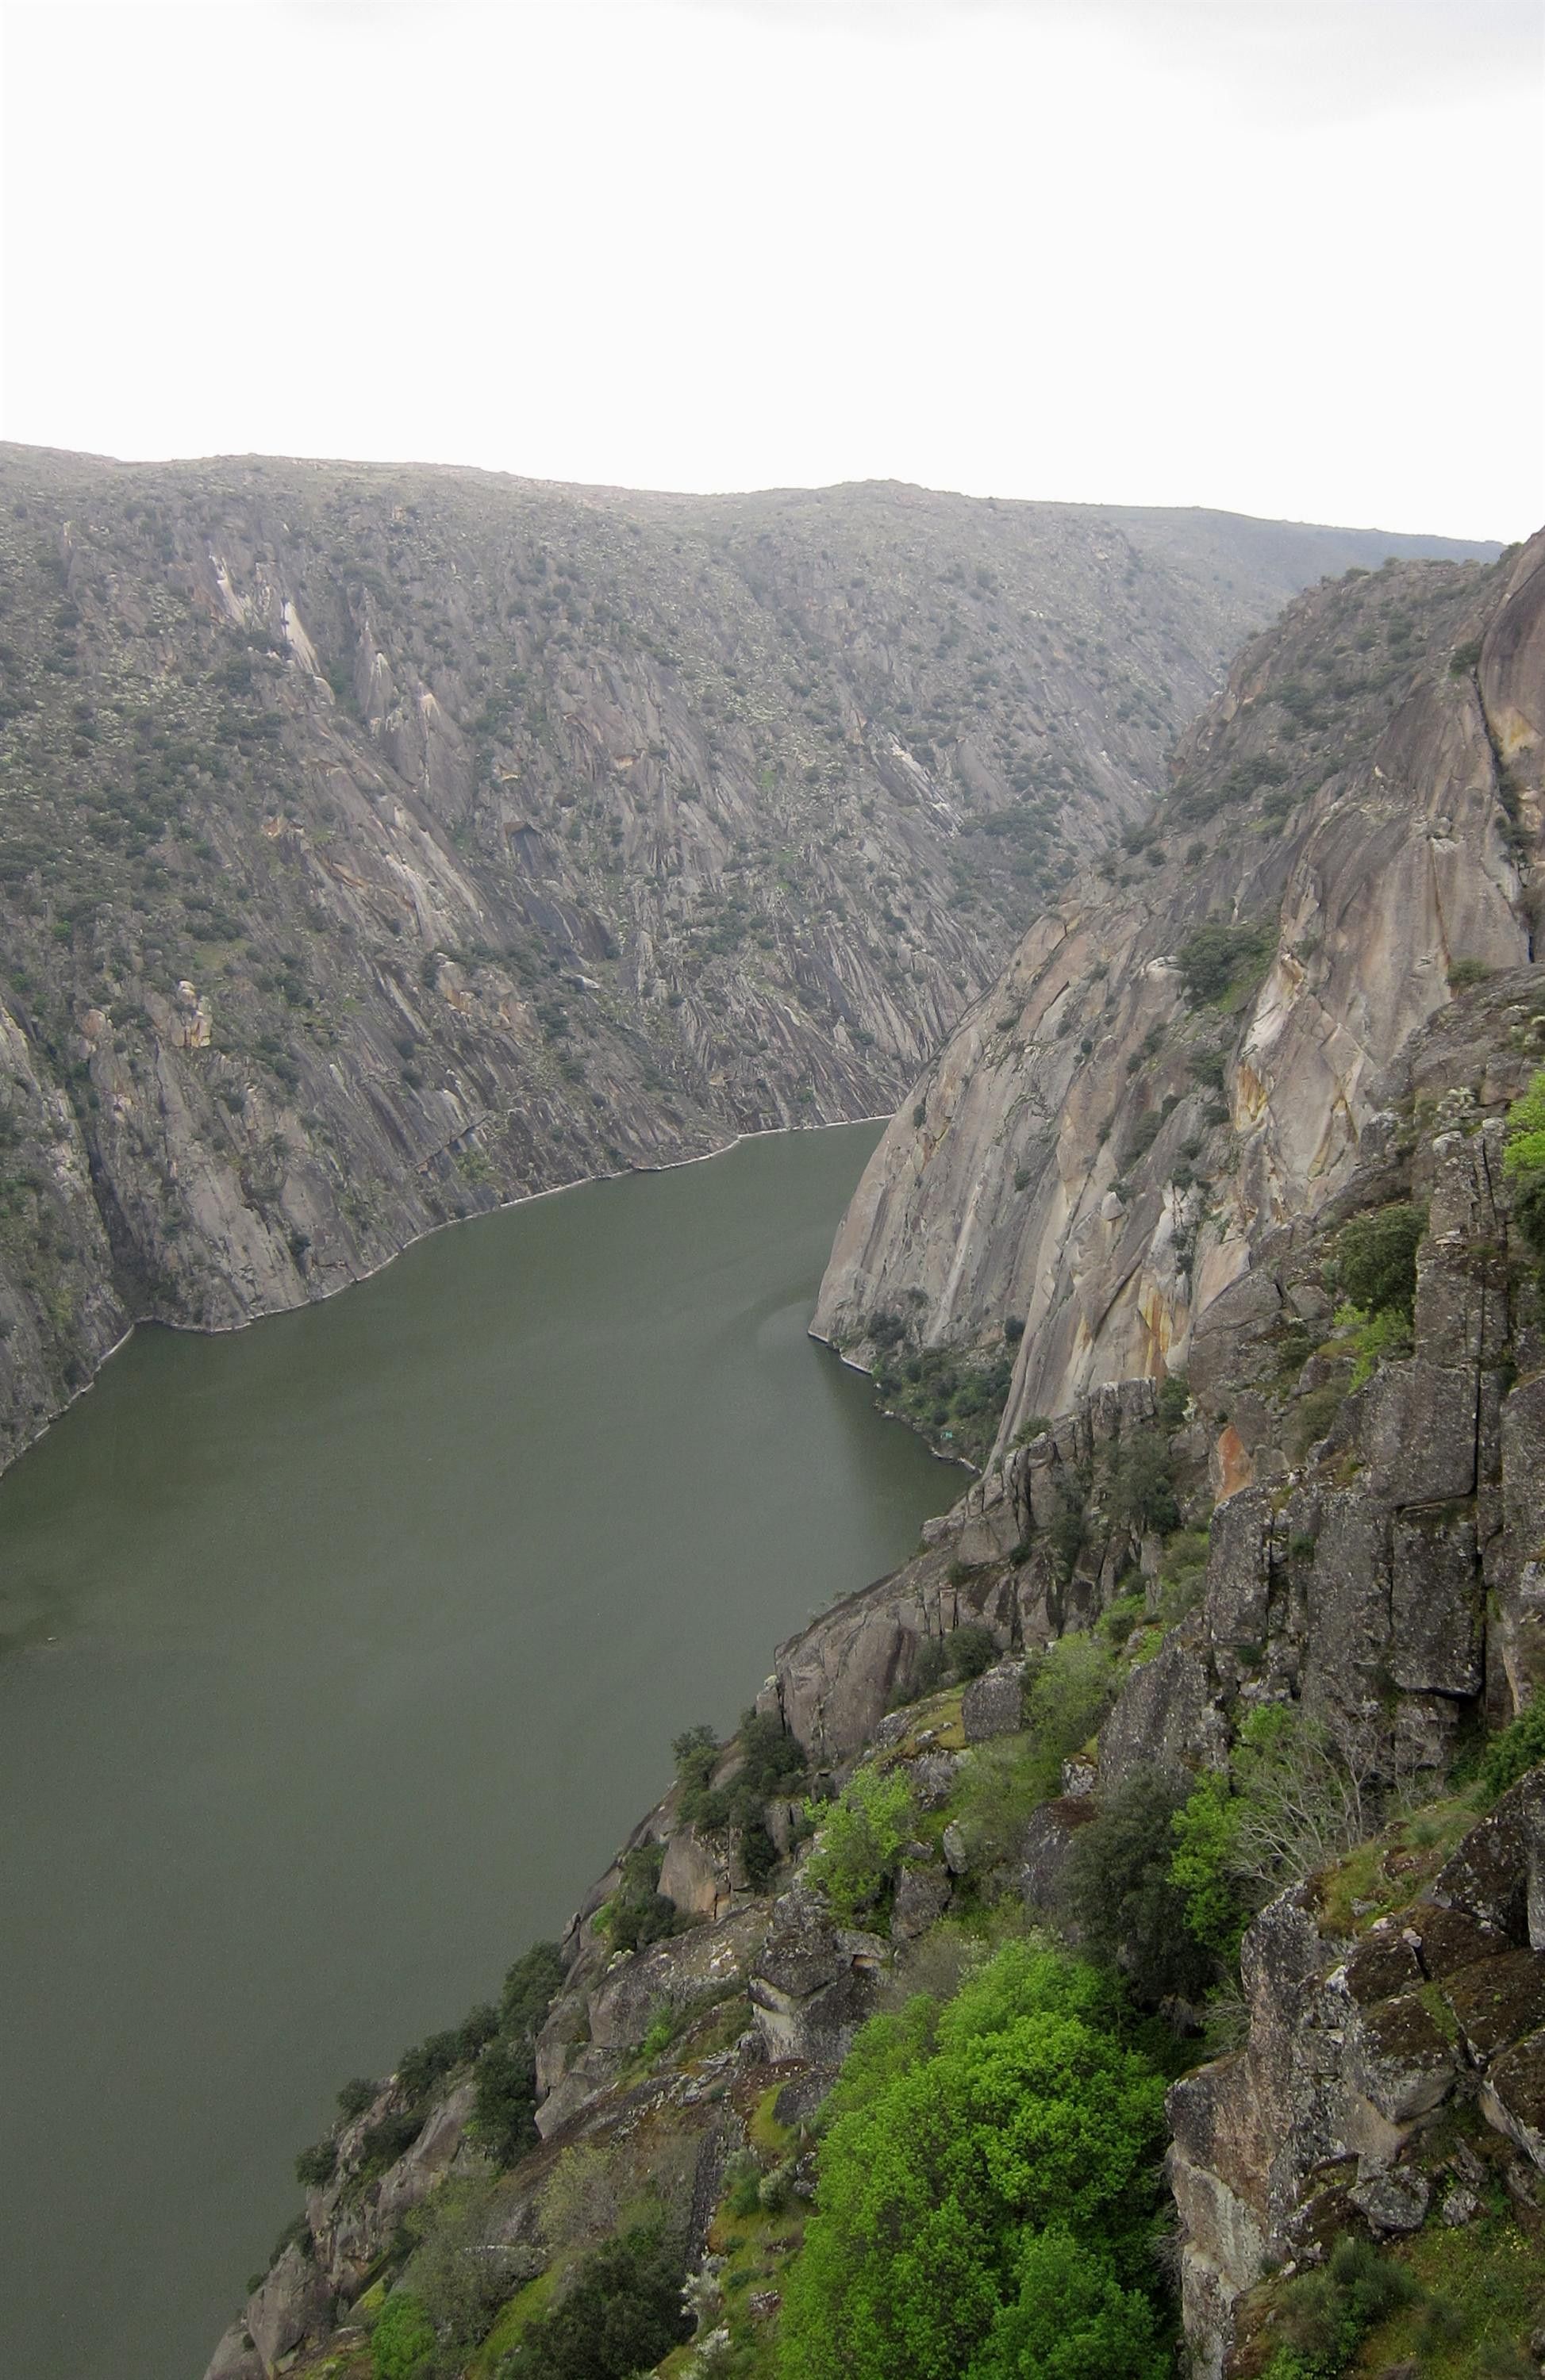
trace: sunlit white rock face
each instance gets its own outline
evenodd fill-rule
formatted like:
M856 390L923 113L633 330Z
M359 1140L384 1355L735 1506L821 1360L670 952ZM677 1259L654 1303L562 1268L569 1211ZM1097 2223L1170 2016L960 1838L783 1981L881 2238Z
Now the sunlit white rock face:
M1181 1365L1196 1318L1247 1268L1262 1232L1317 1208L1344 1182L1411 1037L1451 998L1451 984L1531 961L1545 684L1545 536L1489 572L1401 566L1317 589L1242 655L1223 695L1182 745L1151 843L1104 885L1089 875L1033 927L993 990L959 1025L889 1127L845 1218L823 1283L814 1329L862 1355L875 1318L898 1317L911 1343L990 1344L1008 1316L1026 1322L1003 1435L1095 1386ZM1204 925L1258 930L1210 997L1188 997L1185 953Z

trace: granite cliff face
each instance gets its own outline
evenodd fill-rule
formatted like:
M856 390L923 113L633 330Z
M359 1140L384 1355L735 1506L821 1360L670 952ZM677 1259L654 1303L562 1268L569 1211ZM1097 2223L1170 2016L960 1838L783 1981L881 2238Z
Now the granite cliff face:
M1531 961L1538 910L1545 686L1545 538L1489 570L1394 567L1313 590L1235 662L1225 692L1182 741L1169 793L1100 878L1089 873L1032 928L999 983L958 1025L878 1148L838 1236L813 1327L863 1361L878 1347L980 1346L998 1339L1005 1317L1024 1321L1002 1442L1033 1414L1060 1412L1089 1388L1183 1365L1198 1318L1248 1268L1265 1232L1320 1208L1345 1181L1410 1039L1466 979Z
M433 2291L440 2226L499 2266L501 2344L643 2187L675 2224L704 2350L773 2370L780 2289L820 2175L809 2119L870 2013L955 1987L967 1949L954 1918L1068 1928L1079 1840L1128 1794L1168 1810L1247 1802L1260 1725L1283 1728L1294 1803L1324 1803L1251 1870L1235 2046L1210 2057L1183 1994L1162 2003L1195 2061L1170 2092L1168 2170L1187 2352L1200 2374L1259 2375L1296 2316L1287 2289L1347 2238L1423 2254L1453 2234L1480 2283L1454 2331L1514 2358L1545 2318L1545 1783L1536 1728L1545 1664L1545 1183L1507 1165L1511 1111L1545 1069L1545 993L1533 946L1545 660L1545 539L1490 570L1400 567L1316 590L1246 655L1184 746L1165 811L1131 832L1111 890L1082 885L1032 932L888 1133L846 1221L822 1297L821 1323L855 1352L924 1370L931 1333L966 1350L1017 1347L1008 1415L986 1466L901 1571L835 1605L787 1644L730 1745L701 1745L574 1913L529 2045L537 2145L495 2171L476 2112L487 2032L444 2035L443 2079L428 2095L400 2073L334 2131L299 2227L218 2349L208 2380L364 2372L382 2286ZM821 1858L826 1800L858 1777L905 1782L906 1822L861 1907L837 1905ZM1516 1782L1494 1790L1476 1769L1511 1727ZM1142 1892L1173 1887L1167 1817Z
M252 461L137 468L11 447L0 458L0 912L8 962L0 999L0 1460L38 1432L137 1316L214 1329L328 1293L439 1222L568 1179L695 1154L746 1128L855 1117L887 1106L999 967L1034 904L1137 809L1165 741L1217 683L1228 650L1308 578L1410 541L1198 516L984 504L889 485L713 502L532 485L466 472Z

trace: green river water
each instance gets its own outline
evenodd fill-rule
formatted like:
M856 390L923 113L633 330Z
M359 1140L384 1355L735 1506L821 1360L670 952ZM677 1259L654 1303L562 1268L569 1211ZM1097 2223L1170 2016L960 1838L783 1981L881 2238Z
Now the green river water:
M291 2160L326 2125L334 2090L487 1997L529 1938L553 1933L668 1779L671 1736L701 1717L726 1730L766 1672L772 1645L815 1609L893 1565L962 1485L805 1333L824 1257L877 1126L768 1136L676 1172L594 1184L439 1234L334 1302L217 1341L145 1330L0 1487L0 1631L24 1641L0 1662L0 2366L8 2380L193 2380L298 2198Z

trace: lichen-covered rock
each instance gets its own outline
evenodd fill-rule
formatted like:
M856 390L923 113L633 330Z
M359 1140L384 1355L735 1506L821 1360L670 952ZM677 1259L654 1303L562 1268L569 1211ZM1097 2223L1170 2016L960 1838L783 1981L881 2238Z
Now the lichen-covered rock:
M818 2066L834 2066L845 2054L859 2026L873 2010L879 1980L890 1963L891 1949L882 1938L836 1925L820 1894L800 1880L776 1902L748 1985L753 2022L769 2060L797 2059Z
M1377 2232L1392 2235L1419 2228L1443 2166L1425 2161L1421 2149L1433 2111L1465 2096L1467 2077L1480 2068L1479 2112L1538 2164L1545 2165L1545 1961L1523 1943L1535 1815L1545 1803L1545 1770L1531 1771L1461 1843L1424 1900L1376 1925L1350 1948L1321 1937L1309 1888L1298 1886L1265 1909L1246 1933L1240 1965L1251 2022L1244 2048L1179 2081L1169 2093L1172 2182L1181 2223L1183 2296L1189 2344L1200 2373L1219 2380L1234 2342L1234 2307L1272 2262L1297 2253L1307 2229L1321 2241L1345 2223L1342 2199ZM1485 2171L1461 2141L1449 2162L1471 2189Z
M475 2082L468 2077L432 2107L416 2141L382 2179L377 2204L378 2217L389 2228L431 2192L452 2166L463 2148L475 2102Z
M962 1700L962 1724L967 1744L1016 1732L1023 1727L1023 1693L1021 1670L1017 1663L998 1665L968 1683Z
M657 1888L684 1916L712 1921L725 1911L734 1894L735 1882L728 1843L723 1837L707 1838L695 1827L682 1827L672 1834L665 1849Z
M601 2051L636 2048L662 2012L681 2012L737 1989L763 1948L768 1930L769 1904L760 1900L712 1925L700 1926L618 1961L590 1992L589 2037Z
M1092 1795L1064 1795L1040 1805L1027 1821L1018 1849L1016 1875L1019 1889L1028 1911L1046 1915L1057 1906L1067 1857L1079 1830L1097 1816L1097 1805Z
M1488 2120L1514 2140L1537 2167L1545 2171L1545 2030L1541 2030L1497 2058L1488 2071L1482 2086L1480 2104Z
M1526 1949L1516 1949L1482 1961L1450 1976L1442 1986L1444 1998L1458 2025L1468 2057L1477 2067L1484 2067L1502 2049L1545 2025L1545 1955Z
M1413 2233L1420 2229L1426 2218L1431 2193L1429 2181L1418 2169L1399 2167L1384 2171L1376 2171L1347 2192L1349 2201L1362 2214L1375 2233L1385 2238Z
M934 1863L906 1862L901 1867L895 1883L891 1920L893 1936L910 1940L925 1933L944 1913L953 1893L949 1872Z
M1452 2088L1455 2072L1454 2054L1417 1990L1348 2013L1341 2073L1391 2126L1403 2127L1437 2107Z
M1443 1906L1459 1908L1516 1943L1545 1951L1545 1768L1535 1768L1509 1790L1483 1823L1472 1829L1433 1882L1432 1898Z

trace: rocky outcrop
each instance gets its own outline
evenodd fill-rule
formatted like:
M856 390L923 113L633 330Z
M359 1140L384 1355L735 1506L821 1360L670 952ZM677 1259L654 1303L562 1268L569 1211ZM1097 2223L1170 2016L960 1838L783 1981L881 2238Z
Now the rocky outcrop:
M1024 1324L1000 1445L1033 1414L1060 1412L1091 1386L1183 1366L1208 1309L1256 1267L1267 1235L1332 1201L1356 1166L1413 1038L1468 978L1528 964L1533 951L1545 690L1544 536L1489 572L1392 569L1315 590L1238 660L1226 690L1181 745L1171 792L1106 888L1088 875L1034 926L995 989L959 1024L888 1130L843 1221L813 1328L864 1361L879 1324L889 1345L983 1345L1010 1316Z
M0 916L8 960L0 1012L0 1460L38 1433L138 1317L214 1330L329 1293L440 1222L562 1183L697 1154L747 1129L866 1116L887 1108L1004 959L1025 912L1140 806L1165 740L1215 686L1235 640L1320 570L1381 556L1391 541L1198 516L982 504L889 486L706 501L543 486L468 472L263 461L135 467L12 447L0 455L0 749L8 792L0 845Z
M777 1651L774 1671L763 1689L758 1707L777 1711L789 1730L820 1763L847 1763L875 1734L887 1709L912 1692L926 1646L942 1645L959 1626L985 1626L1006 1654L1042 1645L1099 1613L1133 1550L1130 1531L1095 1529L1066 1577L1049 1535L1064 1512L1084 1503L1097 1469L1108 1468L1123 1442L1155 1427L1159 1404L1153 1383L1137 1379L1084 1400L1028 1444L998 1458L948 1514L924 1526L925 1550L892 1576L840 1601ZM978 1709L995 1691L983 1682Z
M1488 2125L1545 2173L1545 1923L1530 1923L1529 1899L1545 1860L1545 1771L1534 1770L1466 1839L1420 1899L1347 1942L1329 1931L1310 1887L1299 1886L1266 1909L1246 1935L1241 1966L1250 2028L1243 2049L1185 2078L1170 2091L1171 2173L1182 2226L1186 2326L1198 2372L1212 2380L1224 2371L1235 2336L1235 2308L1271 2264L1315 2259L1322 2240L1358 2217L1379 2237L1419 2228L1436 2190L1447 2200L1470 2179L1465 2152L1435 2120L1444 2110L1474 2104ZM1527 2172L1515 2185L1530 2199L1536 2185Z

